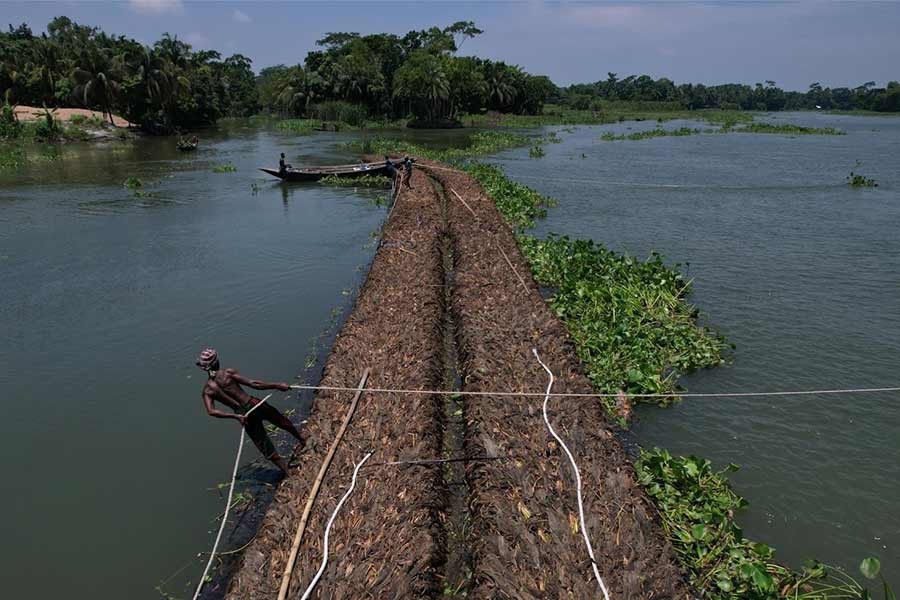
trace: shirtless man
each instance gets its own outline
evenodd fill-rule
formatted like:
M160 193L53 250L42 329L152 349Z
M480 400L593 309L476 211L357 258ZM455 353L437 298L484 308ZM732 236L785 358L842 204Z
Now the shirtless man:
M200 352L196 365L208 373L208 379L202 391L203 401L207 412L211 417L235 419L240 422L263 456L275 464L287 475L289 466L277 452L262 423L266 421L291 434L298 440L302 441L301 435L291 421L276 409L267 403L253 411L250 415L246 416L247 412L262 401L246 393L241 386L248 386L257 390L271 390L288 391L291 387L285 383L271 383L248 379L233 369L220 369L218 354L214 349L208 348ZM233 413L215 409L215 401L234 409Z

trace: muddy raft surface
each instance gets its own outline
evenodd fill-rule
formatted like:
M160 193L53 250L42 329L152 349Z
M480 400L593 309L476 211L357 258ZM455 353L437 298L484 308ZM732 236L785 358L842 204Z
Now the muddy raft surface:
M295 567L289 598L299 598L320 565L325 524L350 483L353 467L369 450L376 452L369 462L446 457L508 456L513 459L423 466L367 466L361 470L357 486L332 527L328 565L313 598L436 598L447 594L477 598L600 598L579 527L574 477L569 464L545 427L539 397L475 397L459 399L421 395L363 394L357 412L333 460L313 509ZM357 302L326 363L321 385L355 387L365 366L372 368L367 387L544 392L549 378L530 352L534 346L556 377L555 392L591 392L564 327L544 302L510 231L494 205L473 180L459 171L425 169L416 169L412 190L404 189L384 228L382 242ZM597 401L586 399L550 399L549 418L574 454L582 474L585 512L600 573L615 599L685 599L691 596L656 517ZM275 599L293 537L315 476L345 414L353 393L318 393L305 432L308 441L292 458L299 469L283 481L254 541L245 552L227 595L231 600Z
M568 461L547 430L542 418L542 397L469 397L464 404L467 426L465 445L468 456L503 455L517 457L512 461L475 462L468 465L473 525L473 598L592 598L600 595L579 529L575 481ZM451 308L455 318L464 391L545 391L549 378L530 351L535 348L556 378L553 392L592 392L564 326L543 300L511 233L494 205L477 183L464 173L442 169L429 171L444 189L456 270ZM634 472L596 400L551 398L547 408L550 422L570 448L581 471L585 514L600 572L613 598L690 598L690 593L672 550L661 531L654 508L634 479Z
M441 382L440 318L442 313L441 259L438 241L440 218L434 194L405 191L383 232L383 241L351 315L338 336L325 366L321 385L356 387L365 368L370 367L368 387L435 389ZM443 561L443 529L440 525L440 512L446 495L439 470L368 467L361 470L358 485L333 524L328 565L313 598L412 598L437 595L439 585L437 573ZM349 486L354 466L371 449L371 463L440 454L442 435L442 399L426 395L363 395L325 478L312 511L294 569L289 598L300 597L321 563L324 528L338 501ZM253 543L248 547L226 597L236 600L276 597L295 532L314 479L344 417L353 393L318 393L305 431L306 443L291 459L298 469L283 481Z

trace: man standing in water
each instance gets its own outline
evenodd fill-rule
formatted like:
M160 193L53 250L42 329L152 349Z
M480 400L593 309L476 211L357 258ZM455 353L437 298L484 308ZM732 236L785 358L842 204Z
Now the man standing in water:
M255 409L248 417L246 413L263 401L247 394L241 386L248 386L257 390L270 390L288 391L291 387L285 383L271 383L248 379L233 369L220 369L219 359L216 350L208 348L200 352L196 365L208 373L208 379L202 391L203 401L207 412L210 416L218 418L231 418L239 421L264 457L271 461L287 475L289 466L277 452L262 423L266 421L294 436L297 440L302 441L301 435L291 421L268 403ZM234 412L230 413L216 409L215 401L231 408Z

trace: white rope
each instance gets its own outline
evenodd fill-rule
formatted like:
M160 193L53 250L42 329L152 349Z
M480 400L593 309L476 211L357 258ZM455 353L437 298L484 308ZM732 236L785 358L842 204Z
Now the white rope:
M695 393L649 393L627 394L628 398L670 398L675 397L686 398L736 397L789 396L857 393L894 392L900 391L900 387L883 387L879 388L834 389L791 391L749 392ZM375 393L422 394L473 396L489 396L544 397L545 393L535 392L485 391L463 391L411 389L365 388L364 392ZM617 398L620 393L550 393L550 397L593 398ZM291 385L291 389L322 391L356 391L357 388L334 386Z
M607 589L599 572L594 553L589 537L585 520L582 497L582 482L579 470L572 454L566 445L550 424L547 413L547 406L550 396L550 391L554 382L554 377L552 372L541 360L536 349L533 347L532 351L535 357L550 377L543 403L543 419L552 436L556 439L565 452L575 473L577 492L577 501L582 534L591 562L593 572L605 599L609 600L609 595Z
M321 565L318 571L302 596L301 600L307 600L317 584L326 567L328 559L328 544L331 527L337 515L344 503L354 490L356 483L358 472L362 466L374 453L370 452L355 466L350 487L338 503L326 527L323 545L323 557Z
M200 594L210 568L215 556L224 528L226 524L231 504L236 478L244 443L245 428L242 425L240 440L234 464L232 477L224 514L222 518L219 530L211 552L209 560L200 579L192 600L197 600ZM265 403L273 394L269 394L247 412L244 416L248 416L257 408Z

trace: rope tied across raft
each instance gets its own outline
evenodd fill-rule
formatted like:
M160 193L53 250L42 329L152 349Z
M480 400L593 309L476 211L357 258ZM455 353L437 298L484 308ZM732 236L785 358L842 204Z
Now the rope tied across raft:
M900 392L900 386L895 387L861 388L833 389L765 391L735 392L686 393L673 392L669 393L639 393L625 394L630 398L707 398L740 397L794 396L848 394L853 393L871 393ZM549 393L518 391L461 391L417 389L363 388L362 392L375 393L406 394L423 394L465 396L535 397L545 397L594 398L617 398L621 393L569 393L565 392ZM293 384L291 389L318 391L355 391L359 388L337 386L316 386L301 384Z
M605 585L599 574L587 532L581 496L581 480L578 468L570 451L553 429L547 417L547 403L550 397L601 398L606 397L617 397L619 394L587 393L551 393L554 378L552 373L541 360L536 349L532 349L534 356L551 377L545 393L500 391L494 392L474 392L439 390L412 390L362 387L366 377L357 388L347 388L339 386L318 386L292 385L291 389L334 391L354 391L358 394L366 392L387 393L424 394L481 396L508 396L543 397L543 416L548 429L564 450L573 468L576 478L579 513L582 531L591 561L593 571L605 598L609 598ZM736 397L783 396L854 393L889 392L900 391L900 387L885 387L883 388L868 388L759 392L736 392L714 393L680 394L683 397ZM209 559L196 589L193 600L197 600L204 585L210 568L215 557L228 516L244 442L244 429L242 428L225 510ZM356 473L371 456L370 452L356 467L350 489L342 501L335 510L329 523L329 529L340 508L355 486ZM444 462L444 459L422 461L399 461L380 463L384 465ZM307 590L307 594L314 588L327 562L327 549L321 569ZM631 397L671 397L676 394L632 394ZM271 397L270 393L247 412L248 416ZM482 457L487 460L496 460L502 457Z

